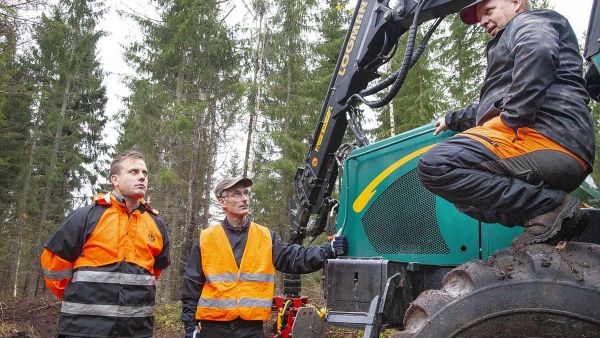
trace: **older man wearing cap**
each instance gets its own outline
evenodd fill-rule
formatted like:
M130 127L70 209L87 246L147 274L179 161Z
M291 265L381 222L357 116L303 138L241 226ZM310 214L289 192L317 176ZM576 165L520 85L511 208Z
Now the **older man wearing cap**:
M204 338L217 337L264 337L262 322L270 318L276 270L287 273L308 273L316 271L323 267L324 260L345 254L347 244L344 236L338 236L333 241L315 247L307 248L283 242L279 235L265 227L253 222L249 214L249 188L252 184L252 180L245 178L227 178L217 183L214 192L219 204L225 213L225 217L221 222L201 231L199 241L193 247L184 276L184 282L182 290L182 312L181 319L184 323L186 333L184 337L193 337L193 333L198 321L201 325L200 337Z
M427 189L453 203L461 211L483 222L500 223L507 226L524 225L526 230L513 241L516 246L542 242L552 242L571 236L585 224L586 214L579 209L580 201L566 193L576 189L591 171L594 158L595 140L588 104L589 98L582 75L582 61L576 38L567 20L553 10L530 10L529 0L480 0L462 10L459 17L467 24L478 24L492 37L487 46L487 69L478 102L461 109L449 112L436 121L434 135L447 129L462 132L435 146L421 158L417 168L421 181Z

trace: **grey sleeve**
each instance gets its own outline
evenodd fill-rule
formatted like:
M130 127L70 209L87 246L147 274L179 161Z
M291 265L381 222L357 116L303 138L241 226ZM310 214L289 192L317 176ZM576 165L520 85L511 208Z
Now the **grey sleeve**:
M445 120L446 124L450 130L457 131L461 132L476 126L476 117L478 106L478 102L467 106L461 109L456 110L447 112L445 116Z
M302 274L317 271L322 268L325 261L330 258L335 258L329 242L313 247L305 248L299 245L284 242L279 235L271 230L272 241L273 263L276 269L281 272Z
M181 320L184 324L186 331L193 328L196 324L195 316L197 304L201 294L203 285L205 282L205 277L202 271L201 258L198 241L196 241L193 246L191 251L183 278L181 294L182 307Z
M559 33L552 22L538 19L525 21L520 25L514 25L514 35L509 51L514 63L512 82L509 88L504 108L501 114L501 118L505 125L513 129L530 126L534 123L536 113L540 108L546 96L547 89L557 80L557 70L560 65Z

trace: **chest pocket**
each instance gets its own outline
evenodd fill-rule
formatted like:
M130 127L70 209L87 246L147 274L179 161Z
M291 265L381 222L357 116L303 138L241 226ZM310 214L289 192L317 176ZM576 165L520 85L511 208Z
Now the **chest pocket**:
M144 213L142 214L138 214L132 225L135 229L135 236L131 240L133 241L136 248L136 254L142 259L149 259L157 256L161 253L163 246L163 238L156 224L150 215Z

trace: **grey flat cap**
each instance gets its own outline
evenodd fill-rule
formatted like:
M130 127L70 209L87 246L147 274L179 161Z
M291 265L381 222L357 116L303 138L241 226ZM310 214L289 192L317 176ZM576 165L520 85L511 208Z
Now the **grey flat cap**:
M239 184L245 187L249 187L252 186L253 182L251 179L247 178L236 178L230 177L222 180L218 182L214 190L215 196L218 198L222 197L222 195L223 191L228 189L234 186Z

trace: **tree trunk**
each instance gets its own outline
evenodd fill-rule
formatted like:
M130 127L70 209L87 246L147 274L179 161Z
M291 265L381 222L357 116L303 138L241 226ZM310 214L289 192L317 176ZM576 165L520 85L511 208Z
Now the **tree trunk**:
M396 131L395 130L396 126L394 112L394 103L393 101L388 104L389 108L389 112L390 132L390 137L392 137L396 135ZM391 73L389 72L393 72L394 71L390 68L392 67L390 63L388 63L385 67L386 72Z
M194 130L193 151L192 161L190 167L188 182L188 191L186 209L186 213L184 235L182 241L182 246L179 263L180 278L182 278L187 264L187 257L191 249L194 239L194 235L196 227L197 199L197 185L199 166L201 147L200 148L201 138L201 134L203 126L202 119L199 115L197 118Z
M291 46L292 42L291 37L288 43L287 54L287 73L286 96L284 117L284 126L283 131L284 135L287 135L289 131L290 121L289 117L293 115L289 112L292 95L292 82L293 78L292 74L293 58L293 52Z
M390 136L395 136L395 124L394 109L394 105L390 103L389 105L390 123Z
M24 183L24 187L19 205L19 220L17 224L18 251L14 274L13 293L13 298L17 298L18 279L20 268L21 257L23 252L23 230L25 226L26 211L27 201L29 197L29 192L35 151L37 144L37 136L35 132L32 138L33 138L32 145L30 150L27 171ZM14 252L13 250L8 252Z
M53 176L56 176L56 171L58 163L59 152L62 142L63 136L62 131L66 116L66 110L70 94L71 78L68 74L63 94L59 117L57 124L50 161L46 175L46 181L39 226L36 234L30 263L31 265L28 274L33 278L28 278L29 282L26 288L26 297L31 298L35 297L41 271L37 258L41 251L41 242L43 233L47 223L53 189ZM73 58L73 51L71 54L71 61Z
M201 223L203 229L208 226L210 218L211 189L215 165L218 135L218 131L216 129L216 102L211 106L209 146L208 144L207 163L204 190L204 210Z
M257 79L262 73L262 67L264 56L264 38L262 35L262 27L263 13L261 12L259 19L257 49L257 53L254 64L253 86L255 86L256 90L254 97L254 109L250 111L249 124L248 123L247 141L244 160L243 171L243 177L248 177L248 175L252 173L253 136L253 132L256 127L257 118L260 110L261 90L261 82Z
M170 247L169 258L171 265L161 277L159 280L161 281L161 293L159 297L162 301L169 302L178 299L179 282L178 277L178 262L177 257L179 257L180 250L181 236L182 231L181 226L181 217L179 212L171 212L172 217L167 224L167 226L170 242ZM172 189L166 194L165 198L169 201L167 205L165 205L165 210L173 210L174 205L178 204L176 200L178 192L177 189Z

